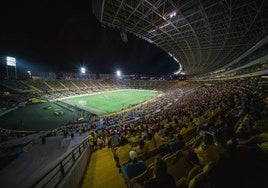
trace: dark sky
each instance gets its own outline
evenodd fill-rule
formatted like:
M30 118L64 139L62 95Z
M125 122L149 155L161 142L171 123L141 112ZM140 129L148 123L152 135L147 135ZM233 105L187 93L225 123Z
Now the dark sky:
M73 72L78 71L79 67L83 65L92 73L113 73L115 69L119 68L126 74L170 75L180 67L162 50L143 40L136 37L128 32L128 42L124 43L121 39L119 31L108 27L102 27L98 20L94 16L91 9L91 2L87 0L75 0L71 1L55 0L33 0L24 2L11 0L0 3L1 10L0 13L0 55L3 63L3 56L12 56L17 58L17 63L21 68L34 70L38 68L45 71L58 71Z

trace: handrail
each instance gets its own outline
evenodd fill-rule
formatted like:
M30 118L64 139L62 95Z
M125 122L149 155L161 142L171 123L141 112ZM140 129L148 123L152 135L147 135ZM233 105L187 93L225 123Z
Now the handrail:
M76 162L83 153L89 146L89 139L85 138L82 142L68 153L60 158L59 161L44 174L33 183L32 183L30 187L32 188L41 187L47 187L51 188L52 187L56 187L59 185L66 175L71 169Z

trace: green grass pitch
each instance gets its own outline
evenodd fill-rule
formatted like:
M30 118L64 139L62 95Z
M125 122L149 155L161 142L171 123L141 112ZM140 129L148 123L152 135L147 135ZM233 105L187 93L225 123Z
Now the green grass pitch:
M159 92L150 90L123 90L119 91L116 91L90 95L72 98L61 100L64 102L87 110L90 111L96 112L98 115L116 112L129 107L129 106L137 104L145 101L159 94Z
M37 131L54 129L60 127L76 120L81 117L81 113L77 112L76 110L72 111L67 110L57 105L53 102L47 102L43 103L35 104L30 104L12 111L0 117L0 127L2 128L16 130ZM73 106L77 105L79 107L91 112L98 112L95 114L104 114L116 112L129 107L130 105L134 105L145 101L159 94L160 93L156 91L142 90L124 90L122 91L106 92L106 93L83 96L72 98L67 99L63 100L65 102L73 105ZM59 116L55 116L54 113L57 109L63 111L63 115ZM51 106L51 109L43 109L48 106Z

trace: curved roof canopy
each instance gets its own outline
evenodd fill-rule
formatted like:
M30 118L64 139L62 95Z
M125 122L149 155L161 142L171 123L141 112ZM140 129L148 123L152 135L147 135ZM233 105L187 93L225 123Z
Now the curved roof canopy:
M268 32L268 0L168 0L93 0L93 9L94 13L101 23L132 33L158 46L168 53L178 62L182 65L184 71L189 75L198 75L217 70L227 65L247 51L264 38Z

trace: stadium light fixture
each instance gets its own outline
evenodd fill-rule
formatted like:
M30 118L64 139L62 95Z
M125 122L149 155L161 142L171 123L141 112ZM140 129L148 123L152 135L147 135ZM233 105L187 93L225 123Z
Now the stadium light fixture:
M16 67L16 58L7 56L6 58L6 62L8 66L12 66Z
M81 71L82 74L85 74L86 72L86 68L85 67L81 67L80 71Z
M116 72L117 77L121 77L121 72L122 71L118 70Z
M17 75L16 62L16 58L7 56L6 59L6 67L7 75L7 79L9 79L11 73L12 75L12 69L14 70L15 76L16 81L17 79Z
M177 16L176 15L176 11L175 11L170 14L170 18Z

